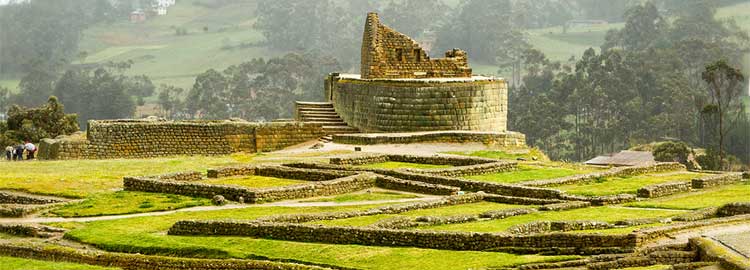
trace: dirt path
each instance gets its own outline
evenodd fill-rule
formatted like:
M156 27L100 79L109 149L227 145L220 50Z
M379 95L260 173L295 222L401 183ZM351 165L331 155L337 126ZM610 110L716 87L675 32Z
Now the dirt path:
M668 244L682 244L687 243L690 238L699 237L706 237L725 247L729 251L737 254L743 257L748 258L750 254L743 254L745 250L750 250L750 243L743 243L738 246L734 245L729 245L719 239L723 239L750 234L750 224L746 223L737 223L735 224L727 224L707 227L697 228L693 230L679 232L674 234L671 234L668 239L664 239L655 241L646 245L646 247L657 246Z
M367 201L343 202L344 203L329 202L302 202L298 200L292 201L284 201L272 203L260 204L232 204L221 206L204 206L180 209L168 211L154 212L133 214L87 217L66 218L60 217L40 217L18 218L0 218L0 223L41 223L64 222L84 222L110 220L124 219L142 217L148 217L168 215L176 213L187 212L197 212L251 208L270 207L317 207L340 206L374 205L376 204L413 202L433 200L440 196L424 196L420 198L401 199L391 200Z

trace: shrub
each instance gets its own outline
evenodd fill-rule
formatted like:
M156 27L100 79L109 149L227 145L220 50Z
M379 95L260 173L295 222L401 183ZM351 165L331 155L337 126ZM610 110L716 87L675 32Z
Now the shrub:
M679 162L686 165L688 157L691 151L687 144L683 142L665 142L655 147L652 152L656 161L665 162Z

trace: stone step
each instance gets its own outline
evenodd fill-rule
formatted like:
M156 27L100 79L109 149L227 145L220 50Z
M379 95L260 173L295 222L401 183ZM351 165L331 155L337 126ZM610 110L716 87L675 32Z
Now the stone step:
M349 126L342 120L340 121L303 121L304 123L315 124L319 124L323 126Z
M338 116L334 117L310 117L302 116L301 119L305 122L339 122L343 123L344 121L339 117Z
M338 117L338 114L334 111L315 111L309 112L298 112L298 115L303 116L309 116L314 117L318 116L323 117L333 116Z
M296 102L296 107L301 109L306 108L333 108L333 104L329 102L298 102L300 101Z

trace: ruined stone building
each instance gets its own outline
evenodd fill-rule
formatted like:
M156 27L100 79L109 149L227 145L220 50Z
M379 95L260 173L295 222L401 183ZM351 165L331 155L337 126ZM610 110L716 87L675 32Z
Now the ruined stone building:
M468 65L466 52L455 48L445 53L446 58L431 59L415 40L380 23L377 13L368 13L363 34L361 57L361 78L365 79L388 78L427 78L450 77L471 77L472 71Z
M459 131L507 132L507 84L505 80L493 77L473 75L467 59L467 53L459 49L453 49L445 53L445 58L432 59L415 40L381 23L377 13L369 13L364 26L361 50L361 74L345 74L333 73L326 78L325 95L328 101L321 103L297 102L297 120L322 123L329 133L343 133L355 131L368 132Z

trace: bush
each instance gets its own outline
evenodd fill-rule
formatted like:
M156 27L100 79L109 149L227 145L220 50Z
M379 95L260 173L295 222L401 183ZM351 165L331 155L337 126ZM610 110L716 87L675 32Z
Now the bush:
M665 162L679 162L683 164L686 164L689 155L691 151L687 144L683 142L665 142L655 147L652 152L656 161Z
M40 107L34 108L23 108L14 104L8 111L7 129L4 133L6 138L18 141L25 140L29 140L37 142L44 138L54 138L60 135L69 135L79 130L76 114L65 114L63 105L59 103L57 97L51 96L46 104Z

